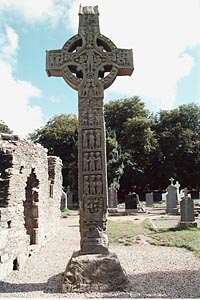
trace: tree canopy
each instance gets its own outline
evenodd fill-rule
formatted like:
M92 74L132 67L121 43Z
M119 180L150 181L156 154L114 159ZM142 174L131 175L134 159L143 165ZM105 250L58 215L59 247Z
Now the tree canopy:
M1 119L0 122L0 133L6 133L11 134L14 132L11 130L10 129Z
M34 143L39 143L43 146L48 149L48 155L54 155L58 156L62 159L63 165L63 184L66 188L69 184L73 189L77 189L77 159L78 155L77 151L78 131L77 132L78 125L78 121L76 115L68 114L61 114L55 116L48 121L45 126L39 129L35 130L29 137Z
M165 189L169 183L169 178L172 176L181 183L181 187L196 188L200 187L200 107L192 103L186 105L182 105L175 109L169 110L162 110L155 115L153 115L146 109L144 104L139 97L133 97L129 99L122 99L110 102L105 105L105 113L107 144L108 180L109 186L113 186L117 188L122 195L134 190L138 192L142 190ZM63 160L63 166L64 186L70 185L73 189L77 189L77 161L78 121L76 115L69 115L61 114L50 119L44 127L36 130L34 133L30 134L30 139L41 144L48 149L49 155L57 155Z

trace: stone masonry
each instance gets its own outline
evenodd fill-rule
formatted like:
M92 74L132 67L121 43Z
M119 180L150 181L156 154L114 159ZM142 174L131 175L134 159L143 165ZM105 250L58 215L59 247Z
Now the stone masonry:
M57 157L51 156L47 157L47 150L40 145L35 145L24 139L20 139L17 135L0 134L0 279L2 279L12 271L21 268L25 262L30 250L38 247L51 237L55 233L60 216L60 205L62 189L62 178L61 171L62 165L61 160Z

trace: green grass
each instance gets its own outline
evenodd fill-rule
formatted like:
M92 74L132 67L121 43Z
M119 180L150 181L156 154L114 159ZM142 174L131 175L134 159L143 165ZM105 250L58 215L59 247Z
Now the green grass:
M78 209L67 209L67 208L61 211L61 218L66 218L71 214L78 213Z
M182 229L178 228L162 229L155 229L152 225L151 221L147 218L145 221L139 224L135 224L131 221L121 222L108 221L108 235L110 243L122 243L127 246L132 245L137 241L137 235L144 235L150 238L150 244L160 246L168 246L173 247L184 248L194 252L196 256L200 257L200 228L194 228Z
M172 247L185 248L191 251L193 251L196 256L200 257L200 228L194 228L182 229L176 228L173 228L169 229L160 229L152 235L152 238L150 242L151 244L161 246L168 246Z
M122 243L125 245L130 245L134 244L135 240L136 237L141 234L146 235L146 236L151 232L148 226L151 227L150 222L147 218L143 223L135 225L133 222L129 221L123 222L109 221L108 224L108 228L107 232L109 237L109 242L112 243Z

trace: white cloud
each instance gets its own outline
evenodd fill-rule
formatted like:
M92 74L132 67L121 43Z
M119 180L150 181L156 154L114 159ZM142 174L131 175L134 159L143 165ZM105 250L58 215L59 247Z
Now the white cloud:
M67 8L68 0L44 0L40 1L36 0L1 0L0 3L0 13L5 15L5 13L7 13L12 14L12 13L16 14L22 18L28 23L33 23L37 22L50 21L51 24L54 25L58 22L59 18L60 20L66 12Z
M171 109L175 104L177 82L182 78L189 75L196 62L192 56L187 53L188 49L200 44L200 36L199 32L200 24L200 0L148 0L125 0L121 3L113 0L98 0L94 2L93 0L81 0L82 6L89 5L98 5L100 14L100 23L101 33L108 37L120 48L133 48L135 66L135 70L131 78L118 77L115 82L106 92L106 97L111 97L112 93L130 96L135 95L141 95L143 100L152 105L154 109ZM76 33L77 31L77 17L79 2L78 0L71 5L69 12L69 18L71 26Z
M11 27L7 26L5 26L5 31L0 31L0 58L4 59L2 60L14 61L18 47L18 36L16 32Z
M60 103L60 98L56 96L51 96L49 100L51 101L49 102L56 104Z
M16 57L16 52L18 48L18 35L12 28L7 26L5 32L0 32L1 39L0 42L0 80L1 84L0 111L0 120L4 121L16 134L23 136L37 128L43 124L43 116L41 110L38 106L31 106L30 101L31 97L41 98L41 91L37 88L33 86L30 82L15 79L13 73L13 58Z

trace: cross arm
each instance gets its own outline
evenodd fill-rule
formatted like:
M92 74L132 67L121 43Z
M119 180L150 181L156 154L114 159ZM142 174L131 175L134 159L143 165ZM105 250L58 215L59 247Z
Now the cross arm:
M133 56L132 49L118 49L120 48L113 50L113 63L118 69L118 76L124 76L128 75L131 76L131 73L132 75L134 69L133 60Z
M52 76L61 77L62 75L62 70L63 60L64 56L63 55L62 50L58 49L60 50L56 50L46 51L46 71L48 76Z

